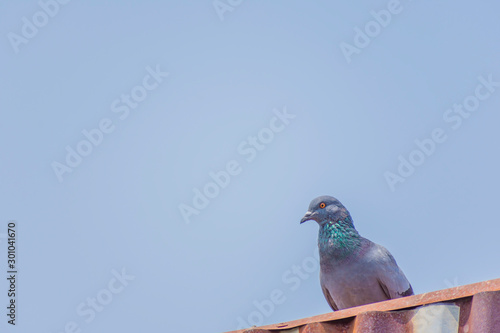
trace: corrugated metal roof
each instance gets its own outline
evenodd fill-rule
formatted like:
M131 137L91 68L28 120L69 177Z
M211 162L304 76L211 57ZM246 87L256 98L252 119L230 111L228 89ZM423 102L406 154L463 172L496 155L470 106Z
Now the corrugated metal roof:
M391 300L347 309L303 319L272 325L229 332L228 333L357 333L390 333L395 332L438 333L500 333L500 279L483 282Z

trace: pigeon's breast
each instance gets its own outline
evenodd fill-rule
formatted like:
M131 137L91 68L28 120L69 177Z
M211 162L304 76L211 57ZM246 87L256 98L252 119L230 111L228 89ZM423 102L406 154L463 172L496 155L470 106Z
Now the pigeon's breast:
M375 267L369 263L360 261L346 261L341 263L327 263L323 262L321 266L320 277L322 287L327 289L331 297L339 309L347 308L385 300L388 298L383 291L376 277Z

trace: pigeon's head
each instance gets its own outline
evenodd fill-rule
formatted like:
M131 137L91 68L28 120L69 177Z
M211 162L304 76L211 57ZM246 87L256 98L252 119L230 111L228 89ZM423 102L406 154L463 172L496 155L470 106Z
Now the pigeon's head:
M338 221L344 219L349 216L349 212L347 210L336 198L329 196L321 196L312 200L309 206L308 210L300 222L301 223L305 222L309 220L313 220L321 225L329 221L337 222Z

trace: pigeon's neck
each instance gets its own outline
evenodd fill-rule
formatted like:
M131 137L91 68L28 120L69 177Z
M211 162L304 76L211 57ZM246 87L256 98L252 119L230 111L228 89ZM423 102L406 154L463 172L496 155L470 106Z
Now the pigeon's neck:
M338 221L327 221L321 224L319 231L318 244L321 257L325 257L330 259L333 258L341 260L357 252L361 248L362 242L362 238L354 227L351 217L348 216L343 219Z

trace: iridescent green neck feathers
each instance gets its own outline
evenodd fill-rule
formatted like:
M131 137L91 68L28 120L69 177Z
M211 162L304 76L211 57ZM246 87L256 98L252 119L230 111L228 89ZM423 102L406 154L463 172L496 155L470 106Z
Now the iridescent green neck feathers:
M320 224L318 244L321 256L333 257L337 259L342 259L350 255L361 247L362 238L354 227L351 217L349 215L343 219L335 222L327 220L321 223Z

